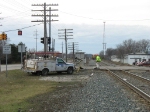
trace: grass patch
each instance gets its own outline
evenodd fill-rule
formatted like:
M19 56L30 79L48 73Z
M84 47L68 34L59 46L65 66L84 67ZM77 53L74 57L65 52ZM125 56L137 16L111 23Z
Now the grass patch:
M51 92L57 89L58 86L67 85L67 81L66 83L62 83L49 81L43 81L38 79L42 76L35 76L29 75L24 72L20 70L9 70L8 73L7 78L5 72L0 72L0 112L17 112L19 109L20 108L23 110L25 110L30 107L31 107L31 103L27 101L39 95L40 95ZM32 105L34 105L33 103Z

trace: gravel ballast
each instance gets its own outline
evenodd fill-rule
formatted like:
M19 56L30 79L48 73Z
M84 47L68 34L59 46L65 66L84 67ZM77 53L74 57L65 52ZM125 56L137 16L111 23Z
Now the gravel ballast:
M113 78L105 72L101 71L102 72L96 72L91 76L89 81L87 81L85 85L81 88L76 89L71 91L70 100L68 104L62 112L63 111L72 112L148 112L150 111L148 105L141 102L136 94L132 91L128 89L119 82Z
M40 80L51 81L59 81L60 83L66 81L68 78L68 81L77 81L76 85L58 87L56 91L52 93L48 93L38 97L40 99L33 100L34 102L38 102L40 101L39 105L36 106L36 109L31 107L30 112L38 112L42 111L47 112L149 112L150 110L150 105L141 98L134 92L132 90L125 86L111 75L106 72L107 71L95 70L84 70L77 73L75 73L71 75L62 75L64 76L59 75L57 79L56 77L58 76L41 77Z

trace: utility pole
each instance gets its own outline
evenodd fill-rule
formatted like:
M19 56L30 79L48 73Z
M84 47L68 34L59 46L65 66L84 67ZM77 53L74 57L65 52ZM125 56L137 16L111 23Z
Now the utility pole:
M70 33L74 33L72 32L67 32L70 30L74 30L72 29L61 29L57 31L64 31L64 33L57 33L62 35L57 35L60 37L62 37L62 36L66 38L58 38L60 39L64 39L65 40L66 52L66 63L67 61L67 40L70 39L74 39L72 38L67 38L68 36L72 36L74 35L69 35Z
M62 59L63 57L63 41L62 43Z
M55 39L52 38L52 49L53 55L54 57L55 45Z
M37 40L38 38L37 37L38 33L37 35L37 30L36 28L35 34L36 38L33 39L36 39L36 53L37 51Z
M78 46L75 45L78 45L77 42L72 42L72 45L68 45L68 47L69 49L67 50L72 50L73 56L73 63L75 60L74 61L75 58L75 50L77 49L74 49Z
M105 22L102 23L104 23L104 27L103 36L103 47L104 57L105 59L105 52L106 48L105 37Z
M44 42L44 50L45 56L46 58L46 53L48 50L48 44L47 31L46 22L51 22L51 20L50 21L51 17L58 17L58 15L49 15L45 13L48 11L55 11L50 9L51 10L47 10L46 7L49 6L58 6L58 4L49 4L43 3L45 4L32 4L32 6L41 6L45 8L41 10L31 10L34 11L38 11L43 12L43 14L39 14L33 15L35 14L31 15L37 17L41 16L45 19L44 20L40 20L32 21L30 22L44 22L44 40L43 38ZM50 17L50 18L48 21L47 18L45 17L48 17L46 16ZM52 20L53 21L58 21L56 20ZM50 31L51 33L51 30Z
M51 22L53 21L57 21L59 20L54 20L50 18L52 17L58 17L58 15L53 16L55 15L51 14L51 11L58 11L58 9L51 9L51 7L49 7L49 40L50 40L48 44L49 44L49 51L51 51L52 50L51 45L51 37L52 39L51 34Z

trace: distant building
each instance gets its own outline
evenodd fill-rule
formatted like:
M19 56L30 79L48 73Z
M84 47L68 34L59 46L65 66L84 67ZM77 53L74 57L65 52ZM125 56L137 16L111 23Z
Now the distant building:
M119 60L116 55L112 55L111 57L111 61L120 62L120 58Z
M87 58L92 59L93 55L91 54L85 54L85 58Z
M130 53L132 54L128 54L127 59L124 59L128 61L124 61L131 65L134 63L132 62L138 61L136 62L146 61L150 61L150 54L140 53Z
M131 53L126 55L125 54L124 59L118 59L115 55L111 56L111 60L114 61L124 63L131 65L136 61L138 62L145 61L150 61L150 54L142 53Z

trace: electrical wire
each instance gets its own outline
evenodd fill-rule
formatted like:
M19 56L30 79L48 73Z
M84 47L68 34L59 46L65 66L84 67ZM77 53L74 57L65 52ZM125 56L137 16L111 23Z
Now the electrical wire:
M144 19L134 20L136 19L130 20L115 20L111 19L113 20L109 19L111 20L107 19L99 19L87 17L77 15L66 12L58 10L60 11L58 12L62 12L62 13L74 16L83 18L95 20L99 20L112 21L149 21L150 19Z
M44 24L42 23L38 23L40 24L36 24L29 26L25 27L12 30L2 31L0 32L9 32L18 30L25 29L39 25Z

